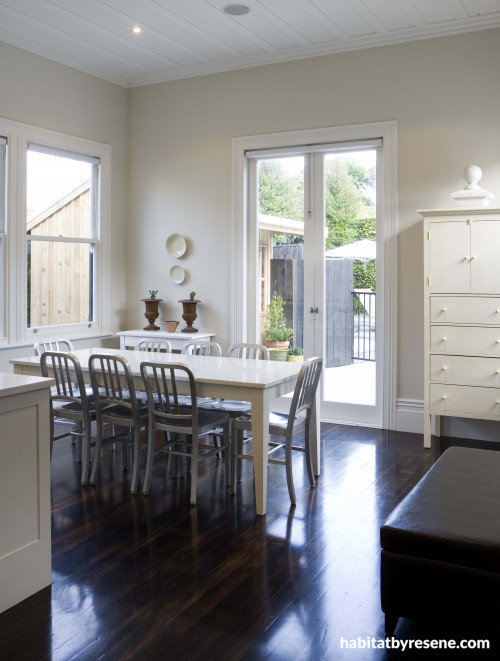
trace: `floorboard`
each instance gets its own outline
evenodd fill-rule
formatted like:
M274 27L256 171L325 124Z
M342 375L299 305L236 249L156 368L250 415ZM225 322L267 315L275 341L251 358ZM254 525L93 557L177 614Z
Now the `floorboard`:
M129 495L130 475L121 471L121 452L104 451L97 487L80 489L74 446L64 441L55 444L52 468L53 585L0 615L0 659L9 661L124 660L218 660L327 661L341 659L393 659L396 653L377 649L341 649L340 640L384 639L384 621L379 602L379 528L387 516L449 445L468 443L452 439L437 440L431 450L424 449L420 435L326 424L321 424L322 474L315 489L310 490L301 454L294 460L298 506L290 508L283 467L270 465L267 517L256 517L251 464L243 461L243 478L233 498L225 486L223 461L214 457L200 466L198 507L189 507L189 478L173 478L162 458L155 465L150 497ZM465 632L443 629L439 623L415 623L401 619L395 632L399 640L463 637ZM478 627L475 637L489 638L498 659L497 632ZM468 658L486 658L487 653L475 651ZM465 655L454 652L454 660Z

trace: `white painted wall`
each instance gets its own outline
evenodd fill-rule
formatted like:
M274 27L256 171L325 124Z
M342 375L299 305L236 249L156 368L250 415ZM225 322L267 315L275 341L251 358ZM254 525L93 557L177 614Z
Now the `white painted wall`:
M450 194L463 186L462 169L471 162L480 165L484 174L482 184L500 199L500 79L497 72L500 59L500 30L491 30L256 68L136 88L129 90L129 216L126 325L136 327L142 324L142 299L150 288L158 289L164 300L162 318L179 318L179 299L194 289L203 302L199 307L200 327L213 330L224 345L230 341L228 320L231 237L231 139L239 136L397 119L399 130L399 236L398 243L399 273L398 396L411 420L419 420L423 389L423 283L422 222L415 209L451 206ZM174 262L165 251L165 240L171 232L180 232L190 240L189 252L181 262L190 276L183 286L174 286L167 274Z
M491 30L189 79L127 90L10 46L0 43L0 116L112 144L113 154L112 232L112 330L145 326L142 299L150 288L157 289L164 300L160 319L181 317L178 300L194 290L203 302L199 307L199 327L213 330L224 345L230 341L229 331L231 224L231 140L238 136L397 119L399 128L399 271L398 398L402 403L401 426L406 418L418 427L423 389L423 315L421 223L415 209L450 206L450 193L463 186L461 173L466 164L477 163L484 171L483 183L500 201L500 79L497 72L500 59L500 30ZM187 282L178 287L169 282L168 269L175 263L165 251L165 239L174 231L188 237L189 251L180 263L188 273ZM8 369L8 359L20 350L0 352L0 369Z
M113 243L111 255L111 271L112 331L125 325L124 313L126 297L125 281L126 263L126 173L127 151L127 91L123 88L0 42L0 117L41 127L112 145L112 229ZM0 371L10 371L9 358L32 353L31 346L0 351ZM109 342L106 340L76 342L78 347L93 346Z

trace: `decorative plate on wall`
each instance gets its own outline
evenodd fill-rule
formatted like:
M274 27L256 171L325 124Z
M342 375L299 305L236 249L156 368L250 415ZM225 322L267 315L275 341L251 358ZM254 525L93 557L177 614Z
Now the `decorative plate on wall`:
M180 284L184 281L185 277L185 273L184 269L179 266L175 266L170 269L169 273L171 281L176 284Z
M186 242L183 236L177 233L174 233L167 238L166 245L167 251L171 257L178 258L184 255L187 247Z

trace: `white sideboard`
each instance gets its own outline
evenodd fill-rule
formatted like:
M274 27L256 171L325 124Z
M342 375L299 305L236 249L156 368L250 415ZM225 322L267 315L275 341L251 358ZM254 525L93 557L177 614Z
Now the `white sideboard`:
M51 524L50 501L50 403L50 387L55 380L0 372L0 613L51 584Z
M435 433L440 434L440 416L500 420L500 209L478 208L474 209L430 210L418 211L424 218L424 415L424 447L431 447L431 416L435 416Z
M120 349L134 348L137 342L143 339L150 340L160 340L165 339L169 341L173 351L180 351L186 342L195 339L209 341L216 335L213 333L205 332L187 333L179 332L171 333L164 331L129 330L115 333L120 337Z

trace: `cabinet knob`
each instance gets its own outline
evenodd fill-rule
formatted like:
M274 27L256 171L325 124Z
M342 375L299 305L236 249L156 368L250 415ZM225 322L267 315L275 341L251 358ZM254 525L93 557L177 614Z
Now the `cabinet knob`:
M496 342L497 344L500 343L500 339L497 339Z
M497 405L500 404L500 400L497 399L496 402Z
M497 375L500 374L500 369L497 369L496 372Z
M445 306L442 308L442 312L446 312L448 308Z
M447 369L447 366L443 366L442 369L444 371L448 370ZM500 373L500 369L498 372Z
M447 337L445 335L442 339L442 341L447 341Z
M466 261L470 259L470 258L467 254L464 258L465 261L466 259Z
M442 397L443 400L447 399L447 395L445 393Z
M477 259L476 258L476 257L474 254L472 257L471 255L471 260Z
M496 311L496 313L500 313L500 308L497 308Z

